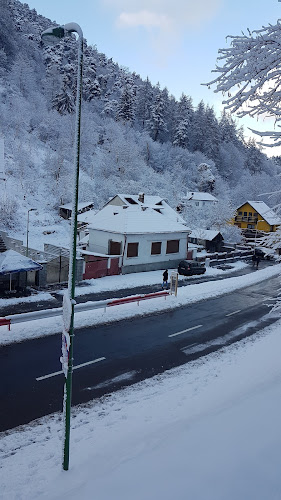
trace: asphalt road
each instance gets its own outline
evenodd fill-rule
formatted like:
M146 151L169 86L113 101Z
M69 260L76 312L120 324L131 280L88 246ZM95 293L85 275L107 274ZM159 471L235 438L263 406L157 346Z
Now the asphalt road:
M221 348L254 333L263 327L275 321L276 317L268 317L268 299L277 296L279 285L278 277L224 296L200 302L169 312L141 318L126 320L112 324L76 330L74 344L73 405L101 397L125 386L147 378ZM6 346L0 348L0 378L6 382L0 385L0 427L1 431L29 422L39 417L61 410L64 378L61 372L60 357L61 340L60 334Z

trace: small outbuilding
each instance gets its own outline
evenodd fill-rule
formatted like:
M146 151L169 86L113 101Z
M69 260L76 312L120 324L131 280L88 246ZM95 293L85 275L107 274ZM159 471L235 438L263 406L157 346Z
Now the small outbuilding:
M0 288L1 292L22 291L26 288L26 273L31 271L36 272L43 269L42 265L36 262L29 258L24 256L17 252L13 250L5 250L0 253Z
M59 214L62 218L67 219L71 218L72 212L72 203L69 203L64 205L60 205L59 210ZM94 206L94 202L80 202L78 203L77 212L79 214L81 214L87 211L92 210Z
M213 230L197 229L192 231L189 235L188 240L191 243L198 245L203 246L206 251L211 252L219 252L222 250L223 242L223 237L219 231Z

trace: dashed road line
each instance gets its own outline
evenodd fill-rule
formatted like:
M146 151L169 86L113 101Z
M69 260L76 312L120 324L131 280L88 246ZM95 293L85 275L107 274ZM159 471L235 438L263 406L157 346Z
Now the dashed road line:
M231 316L240 312L242 311L240 310L236 310L238 311L234 311L228 314L226 314L226 317Z
M185 333L199 328L203 326L204 325L197 325L193 327L191 327L189 328L173 334L168 335L168 337L172 337L180 335Z
M83 363L80 364L73 367L73 370L86 366L99 362L106 359L105 357L101 357L94 360ZM61 374L64 372L61 370L56 372L39 377L36 378L36 381L41 381Z

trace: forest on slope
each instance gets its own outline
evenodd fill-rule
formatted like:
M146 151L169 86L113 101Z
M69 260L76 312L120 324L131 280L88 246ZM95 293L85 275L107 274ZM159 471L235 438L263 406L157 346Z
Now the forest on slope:
M189 210L184 213L189 227L212 227L215 223L221 228L232 215L235 208L246 200L262 199L268 204L268 196L261 194L277 190L280 183L278 159L269 159L252 139L245 141L243 130L231 116L224 113L218 118L213 109L202 101L194 107L192 97L183 93L178 101L166 88L162 89L119 65L96 48L85 43L84 57L81 138L81 160L79 201L93 201L97 210L115 193L143 193L163 196L172 207L176 208L187 191L210 190L220 200L216 212L210 217L203 215L199 222ZM1 125L0 132L5 144L5 181L1 181L0 215L1 229L17 229L23 225L26 211L34 205L44 214L46 224L57 217L59 204L70 202L72 197L73 159L72 147L74 131L77 60L77 43L74 35L51 47L44 45L41 39L42 30L56 24L17 0L0 0L2 23L0 35L0 107ZM208 174L213 180L210 184L202 174L201 164L208 164ZM275 202L274 196L269 203L272 207Z

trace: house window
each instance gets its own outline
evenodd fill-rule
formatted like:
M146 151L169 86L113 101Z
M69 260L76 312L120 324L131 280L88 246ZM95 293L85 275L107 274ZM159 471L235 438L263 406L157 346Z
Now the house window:
M254 217L258 217L258 213L254 212Z
M252 215L252 212L249 212L249 217L252 217L253 213Z
M160 242L152 242L151 247L151 255L157 255L161 254L161 247L162 243Z
M239 211L238 214L240 216L242 216L242 211Z
M168 240L167 243L166 250L166 254L177 253L179 252L179 240Z
M114 240L109 240L109 255L121 255L121 242L113 241Z
M250 229L254 229L255 227L255 225L253 224L247 224L247 228Z
M244 212L244 216L247 217L247 212Z
M195 203L195 206L199 206L199 202L197 200Z
M127 257L137 257L138 255L138 249L139 243L128 243L127 250Z

